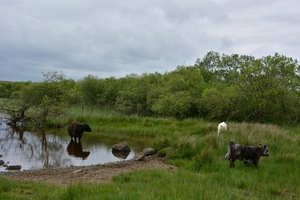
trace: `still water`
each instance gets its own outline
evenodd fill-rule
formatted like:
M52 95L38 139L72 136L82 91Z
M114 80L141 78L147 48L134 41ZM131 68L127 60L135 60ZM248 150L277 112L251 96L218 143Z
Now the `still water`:
M71 141L66 128L29 131L18 128L12 128L2 123L0 126L0 153L2 156L0 159L9 165L20 165L22 166L21 170L54 168L65 167L72 165L77 166L82 166L108 163L132 159L134 156L145 148L145 140L151 140L143 137L140 141L135 135L131 140L128 136L120 134L95 133L96 132L88 133L84 132L80 143L71 142ZM131 149L130 154L112 154L112 146L115 144L126 140ZM3 165L0 165L0 172L7 171ZM95 138L95 134L99 134L99 136Z

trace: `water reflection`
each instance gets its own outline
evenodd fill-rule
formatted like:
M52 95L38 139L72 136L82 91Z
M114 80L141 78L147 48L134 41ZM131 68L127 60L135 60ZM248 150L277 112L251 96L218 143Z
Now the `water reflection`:
M85 159L89 156L90 152L88 151L83 151L83 149L80 141L78 142L77 142L73 140L72 139L67 147L67 151L70 156L73 156L81 158L84 160Z
M88 133L84 135L80 143L70 142L70 138L67 133L66 129L56 129L44 131L42 130L31 131L21 128L12 128L3 124L0 127L0 154L4 155L0 159L6 163L9 162L9 165L20 165L22 166L21 170L64 167L71 166L69 165L82 166L96 164L102 164L119 161L126 159L132 159L137 152L140 151L143 146L137 142L133 141L127 141L130 146L132 151L126 155L117 154L112 152L112 146L115 144L123 141L122 137L113 138L105 137L98 140L93 139ZM0 171L6 171L6 168L0 165Z
M125 159L127 158L130 152L126 151L128 152L124 152L116 151L112 150L112 153L115 157Z

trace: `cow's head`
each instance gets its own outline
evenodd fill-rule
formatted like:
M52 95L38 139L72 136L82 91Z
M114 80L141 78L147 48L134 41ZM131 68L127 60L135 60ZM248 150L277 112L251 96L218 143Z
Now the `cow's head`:
M92 131L89 125L85 123L84 126L85 124L84 129L84 131L87 132L91 132Z
M266 145L263 145L263 147L260 143L260 147L262 148L262 156L264 156L268 157L269 156L268 149Z

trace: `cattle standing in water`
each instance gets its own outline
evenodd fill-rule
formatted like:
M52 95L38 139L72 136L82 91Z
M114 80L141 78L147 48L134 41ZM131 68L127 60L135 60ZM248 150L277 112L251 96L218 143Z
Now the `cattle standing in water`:
M230 142L228 146L228 151L226 155L225 154L225 158L229 160L230 164L230 167L235 167L234 162L238 159L244 162L244 164L249 163L249 162L254 164L255 167L258 168L258 163L259 159L261 156L265 156L268 157L269 155L267 146L265 144L262 148L261 144L260 147L247 146L239 144L235 144L234 142Z
M83 124L81 124L77 122L71 122L69 125L68 129L68 133L71 137L71 141L74 137L74 141L76 142L76 138L78 138L80 143L80 140L82 136L83 132L90 132L92 131L89 125L85 123Z

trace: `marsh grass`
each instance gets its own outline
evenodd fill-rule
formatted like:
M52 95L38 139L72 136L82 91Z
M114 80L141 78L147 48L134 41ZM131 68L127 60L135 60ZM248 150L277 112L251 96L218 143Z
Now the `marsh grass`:
M298 199L300 195L299 187L300 161L299 157L300 151L299 127L281 127L269 124L247 123L228 123L228 131L217 136L217 123L209 122L199 119L189 119L183 120L152 118L142 118L134 116L106 116L101 114L93 116L81 116L93 129L107 131L117 135L121 133L129 136L144 135L151 137L153 147L161 151L168 158L167 163L178 166L177 172L170 170L137 170L114 177L112 183L97 185L86 185L78 184L63 188L42 185L37 183L29 185L12 182L0 178L0 199L21 199L20 194L22 190L27 192L24 199L78 199L173 199ZM242 144L256 146L260 144L266 144L269 149L270 157L261 157L257 170L251 162L245 165L241 161L236 161L236 168L229 168L229 161L224 158L227 151L227 146L230 141ZM49 194L49 188L54 192Z

